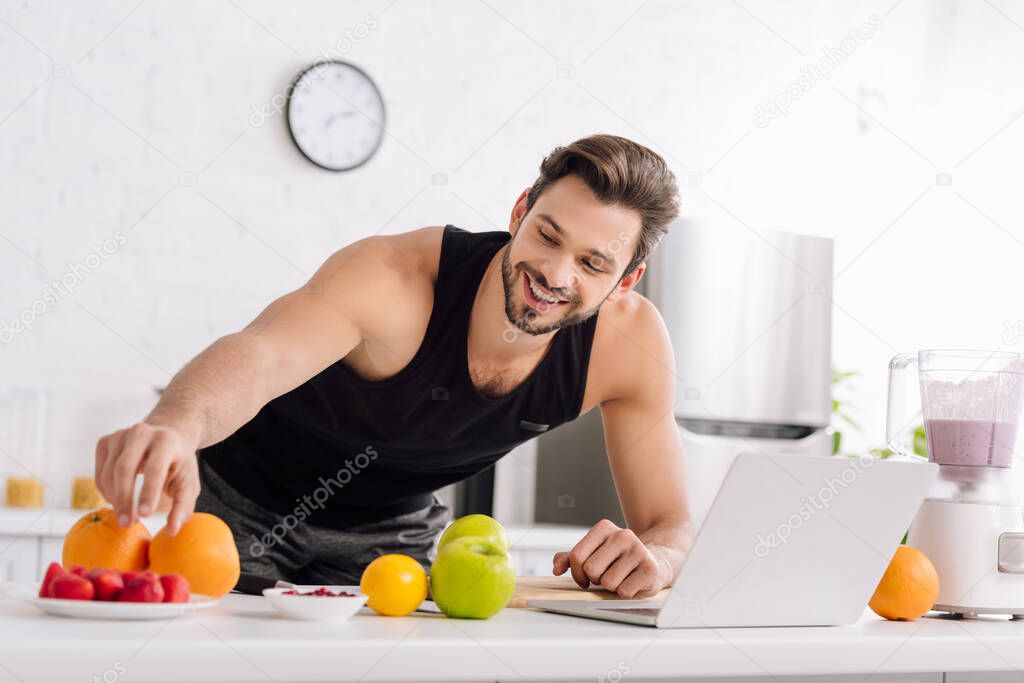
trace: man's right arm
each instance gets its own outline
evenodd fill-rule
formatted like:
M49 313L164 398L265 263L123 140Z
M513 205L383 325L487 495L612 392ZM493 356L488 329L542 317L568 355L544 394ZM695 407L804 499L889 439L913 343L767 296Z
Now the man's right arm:
M167 522L173 534L192 512L200 489L195 451L223 440L255 416L267 402L303 383L347 354L363 340L386 332L389 316L379 305L380 297L399 294L404 279L402 256L389 238L366 238L335 253L303 287L275 300L246 328L217 340L186 365L171 381L154 409L142 422L102 437L96 447L96 480L99 490L113 505L123 525L155 511L161 492L166 491L174 501ZM133 504L134 482L140 473L144 478L136 510Z

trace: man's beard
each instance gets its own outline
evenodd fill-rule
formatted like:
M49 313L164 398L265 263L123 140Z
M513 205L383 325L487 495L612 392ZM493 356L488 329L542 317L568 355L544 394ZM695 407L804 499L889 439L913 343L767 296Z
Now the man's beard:
M531 335L541 335L580 323L593 316L597 311L600 305L589 311L580 310L582 304L574 295L567 303L568 311L561 319L550 323L538 324L535 321L541 314L524 302L526 309L521 313L515 310L514 297L514 289L518 286L520 270L526 272L546 288L547 284L541 275L524 265L517 266L515 273L510 262L510 244L504 248L501 265L505 304L505 311L508 321L518 330Z

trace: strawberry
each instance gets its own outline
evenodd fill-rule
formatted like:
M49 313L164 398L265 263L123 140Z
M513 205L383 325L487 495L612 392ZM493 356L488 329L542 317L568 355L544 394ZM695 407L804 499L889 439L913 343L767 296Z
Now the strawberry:
M92 582L95 590L95 599L103 601L117 601L124 586L124 582L121 575L117 570L111 569L95 569L88 572L85 578Z
M130 581L136 578L143 576L145 572L141 571L125 571L121 573L121 577L124 584L126 584Z
M54 579L64 573L62 566L56 562L51 562L47 569L41 584L39 593L39 597L52 597L50 594L50 588Z
M92 600L94 596L95 591L92 583L83 577L73 574L65 573L54 579L51 586L52 597L61 599L82 600Z
M189 583L185 577L179 574L172 574L160 575L160 582L164 591L164 602L173 603L185 603L189 601L190 591Z
M156 574L152 572L146 572L126 582L117 600L125 602L135 602L158 603L164 601L164 590L160 581Z

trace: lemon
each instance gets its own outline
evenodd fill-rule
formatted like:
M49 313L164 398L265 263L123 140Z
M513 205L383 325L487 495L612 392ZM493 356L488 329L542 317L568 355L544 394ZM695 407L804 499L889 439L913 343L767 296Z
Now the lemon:
M361 591L368 596L367 605L383 616L404 616L416 610L427 596L427 575L424 569L414 558L400 554L385 554L372 561L365 569L361 577L360 586Z

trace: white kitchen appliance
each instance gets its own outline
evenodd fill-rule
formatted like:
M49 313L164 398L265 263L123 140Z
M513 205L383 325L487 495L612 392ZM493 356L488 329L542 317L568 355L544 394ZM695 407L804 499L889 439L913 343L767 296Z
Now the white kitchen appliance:
M908 524L936 477L937 466L924 462L895 462L866 458L828 457L743 452L734 459L679 574L664 601L648 600L585 601L571 600L528 600L528 606L571 615L665 628L840 625L854 623L863 612Z
M923 503L910 528L907 543L928 555L938 572L940 589L933 609L967 617L983 614L1006 614L1024 618L1024 522L1018 485L1011 467L1024 397L1024 358L1021 354L991 351L929 350L895 356L890 363L887 439L892 450L906 452L907 437L923 419L929 461L939 464L939 478ZM904 399L913 365L918 370L922 411L907 420Z
M686 454L691 511L695 523L700 525L736 453L746 450L828 456L832 453L832 435L827 431L832 413L831 364L833 241L824 237L751 227L717 216L713 218L682 219L673 224L655 252L645 279L646 293L659 309L671 336L676 362L676 418Z

